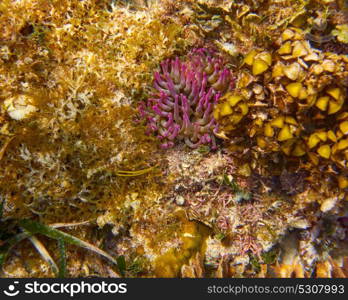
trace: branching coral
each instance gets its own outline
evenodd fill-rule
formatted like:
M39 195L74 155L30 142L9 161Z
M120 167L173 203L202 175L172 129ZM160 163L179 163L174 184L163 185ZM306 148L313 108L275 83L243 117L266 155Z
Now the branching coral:
M195 49L189 54L187 62L181 62L179 58L169 59L161 63L160 71L154 73L154 88L156 91L152 97L147 100L147 103L141 103L140 108L140 115L147 120L147 132L156 134L161 141L161 147L165 149L173 147L176 140L184 140L186 144L191 148L196 148L201 145L211 144L212 148L216 148L216 143L214 134L217 130L217 124L213 116L213 106L221 96L221 95L233 87L233 78L231 73L223 64L223 60L212 51L204 48Z

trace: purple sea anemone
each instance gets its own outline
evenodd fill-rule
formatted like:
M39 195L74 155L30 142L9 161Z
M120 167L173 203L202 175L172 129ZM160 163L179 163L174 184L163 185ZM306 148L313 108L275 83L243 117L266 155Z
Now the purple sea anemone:
M154 72L154 85L155 93L148 99L146 103L141 103L139 109L141 117L146 119L147 123L147 134L155 134L162 142L161 147L164 149L172 148L176 140L183 140L191 148L196 148L202 145L211 145L212 149L216 148L216 143L214 134L218 129L217 123L213 116L213 106L224 93L233 87L234 81L231 72L224 66L222 58L214 54L214 52L204 48L194 49L188 56L186 61L182 61L177 57L174 59L168 59L161 63L159 72Z

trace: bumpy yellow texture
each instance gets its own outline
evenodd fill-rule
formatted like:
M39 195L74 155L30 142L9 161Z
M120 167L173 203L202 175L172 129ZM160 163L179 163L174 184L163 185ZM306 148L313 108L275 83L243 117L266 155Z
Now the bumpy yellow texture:
M277 42L279 47L275 49L253 49L247 53L237 74L237 89L232 97L228 95L220 99L220 103L215 108L214 115L221 125L220 134L224 136L229 133L243 136L256 137L255 141L261 151L274 152L282 151L286 156L306 158L314 165L334 163L342 169L342 173L348 167L346 161L347 154L345 137L348 132L347 109L345 90L345 79L348 74L348 60L345 56L315 50L304 38L304 34L300 28L288 28L281 33ZM234 98L248 107L245 114L241 114L235 109L236 105ZM314 127L309 133L304 129L307 125ZM329 118L336 118L335 124L328 122ZM345 186L340 182L339 187Z

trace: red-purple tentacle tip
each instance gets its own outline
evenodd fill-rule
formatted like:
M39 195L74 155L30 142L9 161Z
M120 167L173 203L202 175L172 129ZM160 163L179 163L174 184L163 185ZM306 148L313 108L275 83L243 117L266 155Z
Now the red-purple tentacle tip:
M235 81L229 69L225 68L223 60L214 50L205 48L198 48L192 50L185 60L181 60L177 57L173 59L168 59L162 62L158 71L154 73L154 93L148 100L139 105L139 114L142 119L146 120L147 124L147 134L155 134L161 142L161 149L168 149L174 146L178 141L182 141L191 148L196 148L202 145L210 145L211 149L216 149L216 140L214 135L218 130L218 125L213 116L213 107L224 93L234 88Z

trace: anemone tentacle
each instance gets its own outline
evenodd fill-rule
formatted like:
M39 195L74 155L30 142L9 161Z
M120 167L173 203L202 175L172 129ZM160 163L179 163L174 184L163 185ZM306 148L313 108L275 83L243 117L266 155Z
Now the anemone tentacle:
M218 129L218 125L213 116L213 107L217 102L222 94L232 89L234 84L234 79L229 69L224 66L223 59L215 54L214 52L205 48L194 49L190 52L186 61L182 61L177 57L173 59L167 59L160 64L160 70L154 73L154 94L148 99L146 103L141 103L139 107L140 116L147 120L147 133L156 135L162 143L160 148L167 149L173 147L176 141L182 140L191 148L196 148L202 145L211 145L212 149L216 148L216 143L214 134Z

